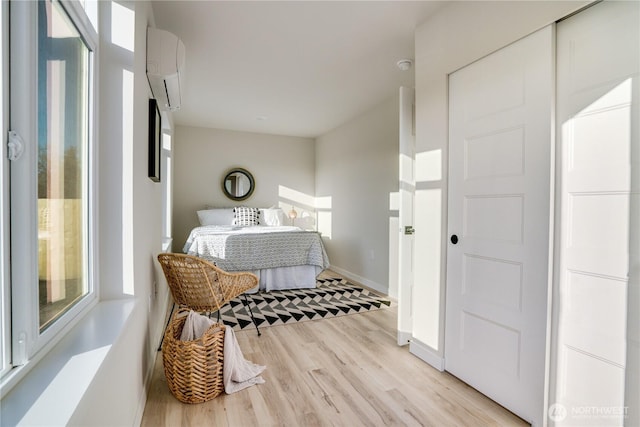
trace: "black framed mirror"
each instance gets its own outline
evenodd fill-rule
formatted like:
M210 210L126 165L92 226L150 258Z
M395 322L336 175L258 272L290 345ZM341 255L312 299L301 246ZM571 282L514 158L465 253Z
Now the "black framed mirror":
M255 183L254 178L250 172L242 168L233 168L227 172L222 182L223 193L229 198L236 201L244 200L250 197L255 188Z

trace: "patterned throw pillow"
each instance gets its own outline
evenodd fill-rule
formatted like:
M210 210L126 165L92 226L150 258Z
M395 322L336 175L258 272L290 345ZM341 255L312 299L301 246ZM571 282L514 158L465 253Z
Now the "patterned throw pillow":
M234 225L243 226L250 226L259 225L259 219L258 221L259 212L259 208L239 207L234 207Z

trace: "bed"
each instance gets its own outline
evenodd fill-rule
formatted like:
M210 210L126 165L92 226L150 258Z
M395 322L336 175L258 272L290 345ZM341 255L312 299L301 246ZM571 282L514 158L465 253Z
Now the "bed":
M311 288L316 287L316 277L325 269L329 267L329 261L320 235L317 231L305 230L298 227L282 225L282 217L272 221L268 219L282 215L277 209L273 213L264 208L256 214L256 221L242 222L237 219L242 216L236 212L231 218L227 212L217 212L215 218L205 218L205 212L211 214L212 209L198 212L201 226L192 229L183 249L185 253L207 259L226 271L249 271L259 276L259 289L265 291L282 289Z

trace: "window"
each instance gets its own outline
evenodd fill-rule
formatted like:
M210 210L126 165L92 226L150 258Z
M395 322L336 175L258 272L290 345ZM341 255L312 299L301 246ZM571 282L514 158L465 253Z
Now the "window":
M163 129L162 136L162 145L163 157L165 161L164 165L165 177L163 181L164 185L163 198L163 230L165 242L170 241L172 236L172 185L173 180L172 159L172 134Z
M89 50L59 4L47 1L38 3L38 109L37 182L39 329L44 330L89 292L87 272L88 220L88 117Z
M42 0L37 2L12 2L10 12L11 26L10 67L11 85L10 128L20 136L24 147L22 155L11 163L10 201L11 311L11 366L22 365L46 345L55 341L64 327L96 301L94 257L94 155L95 151L93 123L95 50L97 39L93 24L79 3Z

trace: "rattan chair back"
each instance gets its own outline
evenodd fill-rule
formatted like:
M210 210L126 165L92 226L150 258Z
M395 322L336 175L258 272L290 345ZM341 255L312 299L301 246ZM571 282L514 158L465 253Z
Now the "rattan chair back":
M185 307L198 312L212 312L219 311L226 303L258 285L258 277L251 273L230 273L201 258L185 254L167 253L161 253L158 257L175 303L181 307Z

